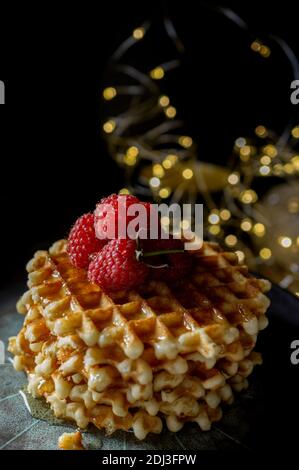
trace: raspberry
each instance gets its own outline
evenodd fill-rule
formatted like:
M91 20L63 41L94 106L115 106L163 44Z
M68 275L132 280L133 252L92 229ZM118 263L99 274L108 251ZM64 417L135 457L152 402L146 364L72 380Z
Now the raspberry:
M136 260L136 244L135 240L125 239L115 239L108 242L99 253L97 253L89 264L88 273L88 279L92 282L99 284L105 291L112 291L124 289L131 289L144 282L148 273L148 267L143 263Z
M146 208L147 214L147 219L144 224L144 227L136 227L136 235L139 230L149 228L147 226L151 209L151 204L142 202L136 197L132 195L121 195L113 194L105 198L104 198L98 203L94 212L95 216L96 232L98 238L105 239L113 239L119 236L118 230L120 225L122 231L124 231L124 236L121 237L126 239L127 235L126 230L129 222L135 219L135 215L129 216L126 215L129 207L133 204L141 204ZM118 212L119 204L122 205L123 209L124 215Z
M165 253L161 255L145 257L144 261L152 266L158 266L156 267L150 267L150 278L157 280L161 280L171 282L175 281L187 275L192 268L192 259L188 252L176 253L167 253L167 250L184 250L183 242L179 239L173 239L169 239L149 240L145 240L142 246L145 253L155 251L165 251ZM162 265L167 264L167 267Z
M102 240L99 240L96 238L94 226L94 215L90 213L87 213L78 218L71 230L68 239L68 246L67 250L71 261L73 265L79 268L84 268L88 266L90 259L91 254L98 251L103 247L106 242Z

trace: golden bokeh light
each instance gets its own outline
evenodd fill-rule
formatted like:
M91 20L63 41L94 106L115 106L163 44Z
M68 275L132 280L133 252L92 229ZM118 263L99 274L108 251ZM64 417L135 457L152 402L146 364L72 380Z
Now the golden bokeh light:
M263 45L261 46L259 51L261 56L265 58L268 58L270 56L271 52L270 48L267 46Z
M139 40L143 38L145 34L145 29L143 27L139 27L135 29L134 28L132 35L135 40Z
M108 120L103 124L103 128L104 132L108 134L112 133L115 129L116 128L116 124L114 120Z
M192 146L193 142L192 138L188 136L183 136L179 137L178 141L181 146L185 148L190 148Z
M228 176L228 180L229 184L234 185L238 184L240 180L240 177L238 173L232 173Z
M173 167L177 162L178 160L178 156L173 154L169 154L163 161L162 164L165 169L169 169Z
M117 95L117 91L116 88L112 87L108 87L103 90L103 96L106 101L110 101L111 100Z
M259 52L261 47L261 43L257 40L256 40L252 42L251 45L251 49L255 52Z
M238 241L236 236L232 234L225 236L225 242L227 246L231 247L236 245Z
M270 157L272 158L276 157L278 153L277 148L273 145L271 144L269 144L263 147L263 149L264 153Z
M187 180L192 179L193 175L193 170L189 168L185 168L187 169L183 170L182 174L183 178Z
M299 171L299 155L294 155L296 156L292 157L291 161L295 170L298 171Z
M165 114L168 118L172 119L176 116L177 112L175 107L173 106L168 106L165 110Z
M219 225L210 225L208 229L211 234L214 235L218 235L220 233L221 229Z
M260 223L255 223L253 227L253 232L256 236L261 237L263 237L265 235L266 229L264 224Z
M244 145L240 150L240 159L244 162L248 162L250 158L251 154L251 147L248 145Z
M119 194L123 195L127 195L131 193L130 192L128 188L123 188L119 190Z
M270 165L272 160L271 159L268 155L265 155L261 157L260 160L261 164L264 165Z
M129 166L133 166L135 165L137 161L137 157L135 156L126 154L124 157L124 163Z
M254 190L250 189L243 191L240 195L240 199L242 203L247 204L255 203L256 202L258 198L256 193Z
M256 127L255 130L256 135L261 138L266 137L268 133L266 128L262 125L260 125Z
M169 97L165 95L161 95L163 96L160 96L159 101L160 106L165 107L167 107L169 105L170 101Z
M231 212L227 209L221 209L219 214L220 214L221 219L225 221L229 220L231 217Z
M160 66L158 66L150 71L150 75L152 79L156 80L160 80L164 77L165 73L163 68Z
M139 154L139 150L137 146L130 146L127 151L126 154L131 157L137 157Z
M290 175L294 173L295 169L292 163L287 163L283 166L283 170L286 171L284 172Z
M293 137L295 138L299 138L299 126L297 126L293 128L291 132Z
M259 252L260 257L265 260L270 259L272 255L272 253L270 249L266 247L262 248Z
M241 225L240 226L242 230L247 232L251 230L252 226L252 223L250 219L245 219L241 222Z
M162 198L168 198L171 193L171 188L167 187L163 187L165 188L161 188L159 192L159 196Z
M159 178L163 178L165 174L165 170L164 170L162 165L160 164L154 164L153 167L153 175Z

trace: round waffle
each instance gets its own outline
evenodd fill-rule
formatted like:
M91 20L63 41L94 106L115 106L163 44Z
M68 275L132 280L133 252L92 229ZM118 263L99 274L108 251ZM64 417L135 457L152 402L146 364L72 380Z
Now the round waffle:
M28 376L28 390L35 397L44 397L57 417L75 421L80 428L85 428L90 423L111 433L118 429L127 430L132 429L138 439L144 439L150 432L161 433L163 417L170 431L179 431L187 421L196 422L202 430L209 430L212 422L221 419L221 402L232 403L234 391L240 391L248 386L247 378L255 365L261 363L261 356L253 351L259 331L267 326L266 312L270 300L263 294L270 289L270 282L252 277L245 266L241 266L233 253L222 252L217 244L204 242L201 249L193 253L195 266L189 277L172 284L151 280L136 290L119 291L108 295L99 286L89 282L85 271L72 266L66 251L66 240L57 241L48 251L38 251L28 265L28 289L17 304L18 312L25 315L23 327L16 337L10 338L9 349L14 355L15 370L24 370Z

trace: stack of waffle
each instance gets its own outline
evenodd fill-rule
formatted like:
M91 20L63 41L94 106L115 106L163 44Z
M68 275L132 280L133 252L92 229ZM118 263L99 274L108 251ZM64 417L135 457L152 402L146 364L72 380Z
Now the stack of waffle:
M190 253L194 258L194 269L189 277L173 284L150 281L136 290L122 291L107 295L100 287L87 281L85 270L77 269L71 264L66 251L66 241L62 240L54 244L49 251L38 251L26 267L29 273L28 290L17 304L18 311L25 316L24 324L17 336L10 339L9 349L14 355L15 370L25 370L28 376L28 390L34 397L44 397L57 417L72 420L82 429L90 423L111 433L118 429L127 430L132 429L138 439L144 439L150 432L161 433L163 417L169 430L175 432L181 429L185 422L196 422L202 430L209 430L212 422L221 419L221 402L233 403L233 391L240 391L248 386L247 378L255 365L261 363L261 356L253 351L259 331L267 326L266 311L270 300L263 294L271 288L269 282L251 277L246 267L239 265L235 254L222 252L217 244L205 243L199 251Z

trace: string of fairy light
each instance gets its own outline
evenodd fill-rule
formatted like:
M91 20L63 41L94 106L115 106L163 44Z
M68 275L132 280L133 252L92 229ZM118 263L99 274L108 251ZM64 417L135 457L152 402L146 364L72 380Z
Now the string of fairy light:
M228 184L226 191L233 202L228 201L228 206L233 205L232 211L225 209L219 210L214 208L208 217L210 234L219 235L221 232L221 227L223 223L236 227L236 221L238 221L240 231L250 233L256 237L260 238L264 238L269 227L271 227L271 214L269 214L269 220L258 221L258 213L255 208L259 201L259 197L256 191L251 187L256 178L263 177L275 176L286 179L293 176L299 175L299 155L289 147L285 147L280 153L273 143L268 143L257 147L242 137L235 140L235 154L239 160L236 165L238 169L230 173L228 177ZM299 235L293 240L282 233L277 239L277 243L284 248L289 248L293 245L299 246ZM255 129L255 133L258 138L267 139L271 133L263 126L259 126ZM290 202L288 209L291 214L299 213L299 199L295 197ZM259 255L263 260L270 259L272 255L271 251L266 245L259 250ZM237 236L231 234L226 236L225 241L227 245L233 247L238 244L238 240ZM295 126L292 130L292 135L294 139L299 139L299 126ZM236 206L235 201L237 200L241 205L242 215L239 212L240 206ZM240 250L238 255L242 258L244 255ZM276 141L276 137L272 135L273 140Z
M267 266L276 267L277 257L268 242L271 231L271 212L268 216L260 212L264 199L256 187L256 182L263 178L275 177L282 181L298 181L299 169L299 155L295 150L299 140L299 125L293 126L286 141L281 145L281 138L262 124L256 127L252 138L238 137L235 141L232 158L228 161L228 168L213 167L213 179L222 178L221 195L219 199L219 187L216 193L203 175L208 169L206 164L197 160L196 145L192 137L180 132L183 127L182 121L177 119L178 113L169 96L161 92L160 85L168 71L180 65L178 60L172 60L166 63L158 65L146 73L130 67L124 68L123 72L135 80L136 85L118 86L110 83L102 91L103 100L108 104L122 96L131 96L130 104L125 111L111 116L101 125L111 155L124 168L128 185L119 191L123 194L134 192L153 197L154 201L167 200L171 202L195 202L200 194L208 210L205 217L205 235L235 251L241 263L246 259L251 269L262 270ZM287 210L291 215L298 215L297 235L291 237L281 226L281 232L276 238L275 242L280 249L290 251L298 257L298 265L292 261L286 270L278 266L282 286L287 276L289 288L299 296L299 196L290 197ZM133 30L131 35L120 47L116 55L118 60L130 47L144 39L151 24L148 23ZM271 48L263 41L255 39L250 42L250 49L266 60L271 54ZM169 219L163 217L162 224L170 224ZM182 227L186 228L187 221L182 221ZM137 133L134 128L135 124L140 127Z
M168 185L163 185L163 179L170 170L176 167L178 162L185 161L191 162L196 160L196 155L193 148L193 141L190 136L177 134L173 132L182 125L181 121L176 120L177 109L170 101L170 97L160 92L160 88L153 84L161 81L169 70L179 65L179 60L173 60L164 64L156 66L148 72L147 77L139 71L137 76L139 80L138 86L141 87L141 94L145 95L150 90L150 98L142 102L142 112L140 113L140 103L136 106L132 105L125 114L110 118L103 123L103 130L106 135L110 152L116 160L128 170L129 177L134 167L144 160L151 162L152 171L148 181L150 190L147 195L154 193L155 198L168 199L174 190ZM127 144L131 140L125 136L127 130L134 122L135 111L138 116L138 124L147 121L147 115L152 115L161 121L158 125L137 136L132 146ZM130 87L125 87L107 86L103 91L103 97L106 102L113 100L120 94L127 93ZM131 46L143 39L147 31L145 27L139 27L133 30L130 41L126 40ZM187 166L182 169L182 177L186 182L193 178L193 170ZM129 187L121 189L120 193L127 193L135 188ZM169 148L163 150L156 148L160 143ZM146 78L150 80L152 85L148 91ZM139 79L142 74L142 80Z

